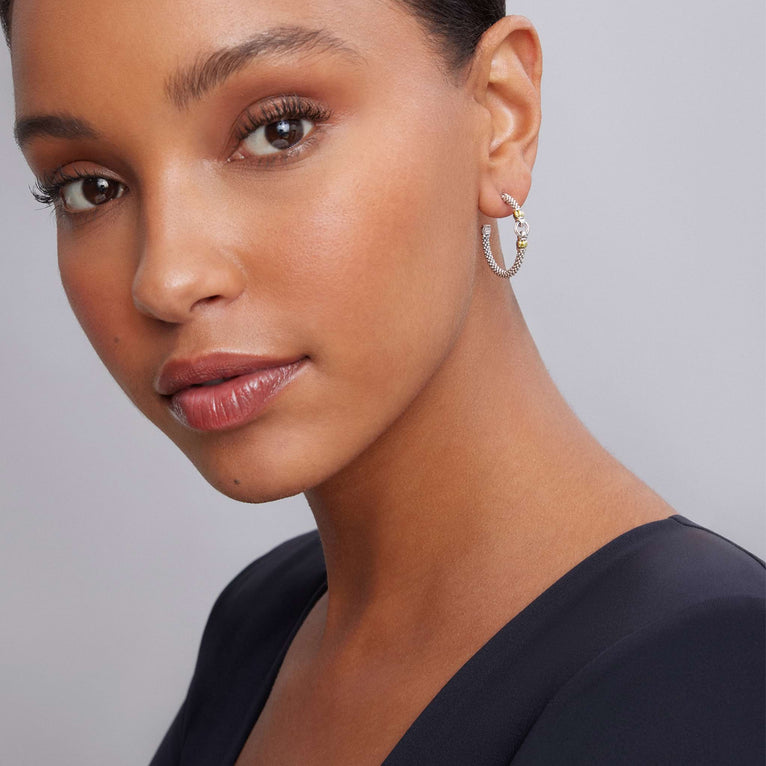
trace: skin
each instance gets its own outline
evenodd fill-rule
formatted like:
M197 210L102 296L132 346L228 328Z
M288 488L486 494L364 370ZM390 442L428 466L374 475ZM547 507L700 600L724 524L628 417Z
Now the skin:
M508 16L486 33L468 70L449 74L413 17L394 4L364 0L224 0L104 1L18 0L14 9L12 56L18 117L66 112L90 123L101 135L90 139L34 138L22 150L37 176L63 167L107 176L125 185L125 194L86 216L58 216L59 267L72 308L105 365L135 404L184 451L209 482L235 499L258 502L305 492L318 523L330 586L299 630L239 764L379 764L438 690L498 629L583 558L629 528L670 515L673 510L601 448L574 415L548 376L507 281L492 275L481 254L480 227L510 213L500 192L526 201L537 147L541 61L538 38L526 18ZM152 384L165 360L195 358L214 350L308 359L300 373L255 421L232 431L194 432L175 420ZM329 30L355 53L317 49L260 58L182 109L167 98L167 79L201 55L270 28L296 24ZM266 164L252 157L227 161L243 149L230 135L245 109L257 102L292 92L314 101L330 113L298 153L281 163Z

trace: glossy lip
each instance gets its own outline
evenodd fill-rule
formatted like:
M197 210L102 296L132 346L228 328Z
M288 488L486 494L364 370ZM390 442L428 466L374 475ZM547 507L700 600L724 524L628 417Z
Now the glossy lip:
M155 381L154 388L160 395L171 396L183 389L195 385L199 385L213 380L231 378L263 370L284 367L300 361L306 357L277 358L217 352L191 360L175 359L168 360L162 367Z
M250 421L260 414L272 398L293 379L308 358L304 356L282 359L226 353L215 353L190 360L172 359L165 363L155 381L154 388L168 403L171 414L183 425L196 431L215 431L233 428Z

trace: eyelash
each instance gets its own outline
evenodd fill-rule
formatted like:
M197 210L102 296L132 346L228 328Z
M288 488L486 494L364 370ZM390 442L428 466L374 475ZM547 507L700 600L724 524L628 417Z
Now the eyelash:
M311 133L294 146L274 154L258 157L250 157L243 161L251 161L266 165L287 161L301 151L310 140L320 124L327 122L332 115L329 110L313 102L296 95L286 95L247 110L236 127L233 136L237 141L237 146L259 128L284 120L306 119L314 124ZM37 180L31 190L33 197L42 204L48 206L56 206L63 210L61 203L63 189L69 184L83 179L106 178L114 183L118 181L107 176L75 170L71 174L64 172L58 172Z
M273 101L257 105L255 113L249 109L245 112L240 123L235 130L235 136L239 144L247 138L259 128L284 120L306 119L312 122L315 126L311 133L321 124L327 122L332 116L329 110L313 102L296 95L285 95ZM306 140L304 137L296 146L265 158L260 158L268 163L286 159L292 156L293 150L303 146Z
M34 198L39 202L47 206L55 204L60 200L62 189L70 183L89 178L100 177L90 173L81 172L76 170L71 174L63 172L58 172L55 177L49 176L37 180L31 191Z

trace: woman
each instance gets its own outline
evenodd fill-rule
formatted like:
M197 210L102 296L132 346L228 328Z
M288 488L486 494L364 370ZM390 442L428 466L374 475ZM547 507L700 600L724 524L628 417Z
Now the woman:
M15 0L9 25L17 102L17 138L39 180L38 197L56 206L62 279L75 313L108 369L137 406L186 453L211 484L236 499L257 503L305 491L319 531L290 541L247 568L225 591L212 613L189 694L154 763L757 763L762 757L763 563L675 512L597 444L569 409L544 368L507 281L494 220L512 215L518 222L516 254L504 264L515 273L530 240L520 207L528 195L539 127L540 46L531 24L495 3L368 3L328 0L314 4L182 2L116 4Z

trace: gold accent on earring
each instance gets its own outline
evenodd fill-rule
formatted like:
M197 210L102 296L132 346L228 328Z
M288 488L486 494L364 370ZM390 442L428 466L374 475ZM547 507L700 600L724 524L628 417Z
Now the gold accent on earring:
M506 204L513 208L514 230L517 238L516 247L516 255L513 265L508 269L504 269L499 266L492 255L490 242L491 226L486 224L482 228L482 245L487 262L494 273L501 278L509 278L515 275L521 267L528 245L528 236L530 228L523 211L517 201L510 194L504 193L500 196Z

